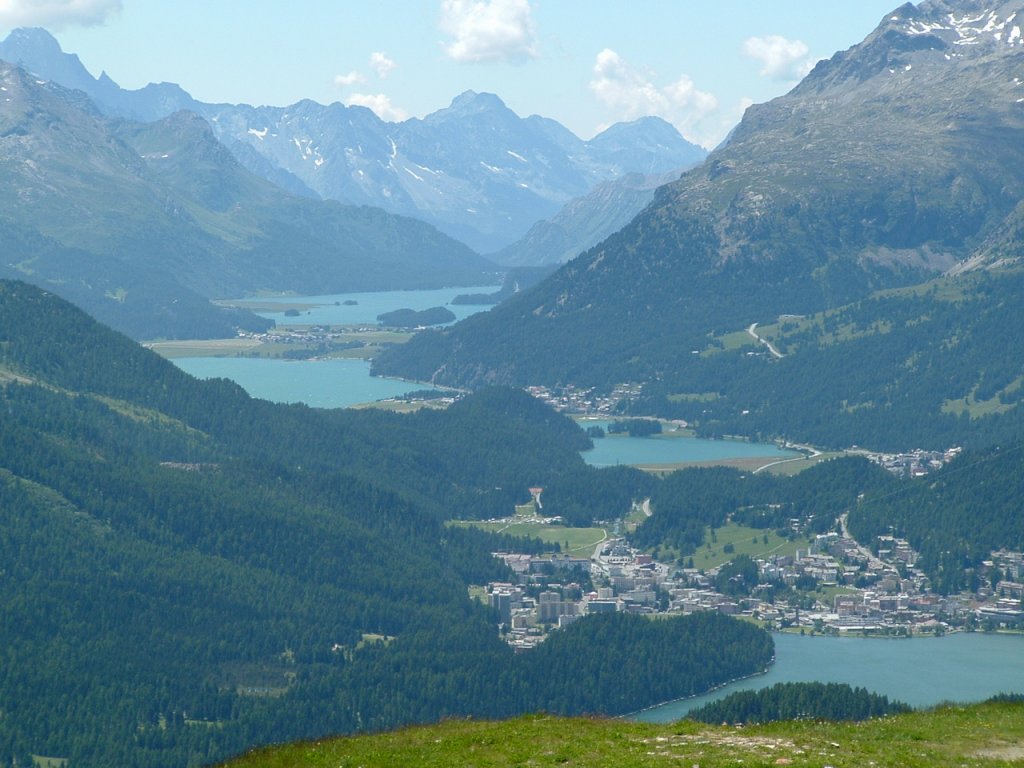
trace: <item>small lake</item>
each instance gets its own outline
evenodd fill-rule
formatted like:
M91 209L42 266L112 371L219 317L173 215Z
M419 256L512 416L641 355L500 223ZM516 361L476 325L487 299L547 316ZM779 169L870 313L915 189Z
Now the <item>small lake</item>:
M943 637L902 639L814 637L775 632L776 661L766 674L732 683L709 694L662 705L634 715L631 719L652 722L668 722L681 718L690 710L738 691L755 690L784 682L836 682L864 688L917 707L933 706L947 701L965 703L980 701L1002 692L1024 693L1024 636L975 633L955 633Z
M783 449L775 445L728 440L712 440L680 436L667 432L660 435L637 437L620 434L593 439L594 448L581 454L587 463L596 467L603 467L619 465L665 465L739 458L798 458L801 454ZM582 419L578 422L582 427L599 426L606 430L613 420L600 419Z
M176 358L171 361L181 369L198 378L226 378L236 382L253 397L283 403L301 403L320 408L341 408L401 396L414 391L428 389L428 385L369 376L370 362L358 359L332 359L292 361L275 359L226 357L198 357L194 358Z
M377 316L386 312L406 308L418 311L440 306L446 307L460 320L479 312L488 310L490 305L454 305L449 303L457 296L463 294L488 294L498 292L500 285L447 288L442 289L351 293L310 296L275 296L255 298L248 300L260 305L271 304L283 304L281 312L257 312L262 316L274 320L280 324L327 325L378 325ZM303 309L297 317L282 317L286 306L304 304L318 305L309 309ZM244 299L232 303L245 304Z

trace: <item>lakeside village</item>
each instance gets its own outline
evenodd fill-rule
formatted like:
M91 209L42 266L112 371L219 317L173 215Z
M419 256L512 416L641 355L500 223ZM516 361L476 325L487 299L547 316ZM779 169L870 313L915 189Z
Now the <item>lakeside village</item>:
M498 612L502 635L517 649L531 648L544 640L549 632L589 614L616 611L674 614L713 610L756 619L770 628L838 634L850 633L906 636L968 628L1024 627L1024 552L996 552L977 574L982 585L975 593L944 597L931 593L927 577L915 567L917 555L904 539L882 538L875 553L845 535L845 519L840 519L839 531L817 536L805 550L755 560L758 581L747 594L730 594L716 589L723 566L702 570L657 562L648 554L630 548L624 539L614 538L601 543L590 558L499 553L516 575L516 582L487 584L485 597ZM641 384L621 384L605 396L587 388L530 386L526 391L563 413L613 418L622 402L641 395ZM355 329L326 327L282 329L254 335L259 342L302 346L319 345L317 352L364 345L350 334L380 330L378 325ZM954 459L960 448L939 451L917 450L896 455L854 450L900 476L922 476ZM787 599L771 599L777 584L796 589ZM532 522L549 524L553 521L539 517ZM534 503L539 508L539 488Z
M838 531L816 536L809 546L791 555L755 559L758 583L745 594L720 592L721 574L728 564L704 571L657 562L650 555L631 548L624 539L614 538L600 543L590 559L563 555L534 556L514 553L496 553L516 575L515 583L491 583L486 586L486 598L498 614L501 634L517 651L535 647L550 633L590 614L623 611L641 614L687 614L704 610L754 619L770 629L841 635L846 634L896 636L940 634L959 629L993 630L1024 627L1024 552L996 551L978 574L982 584L977 591L944 597L930 592L927 577L915 567L917 556L905 540L881 536L876 554ZM772 595L780 583L797 590L790 599L773 599Z
M578 388L571 385L555 388L537 385L526 387L526 391L536 398L546 403L557 411L576 416L587 416L612 419L619 413L621 402L640 396L642 389L642 384L618 384L608 395L598 395L593 388ZM918 449L902 453L883 453L868 451L854 446L847 452L862 455L900 477L921 477L949 462L962 452L960 446L941 451ZM687 422L680 420L672 420L671 425L675 428L686 428ZM791 444L783 444L783 448L804 448Z

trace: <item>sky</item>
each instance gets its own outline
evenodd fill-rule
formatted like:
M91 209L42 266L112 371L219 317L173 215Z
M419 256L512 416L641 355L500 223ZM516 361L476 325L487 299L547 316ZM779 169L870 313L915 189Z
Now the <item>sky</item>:
M767 101L790 90L816 61L860 42L900 0L371 0L0 0L0 38L18 26L42 26L54 34L66 52L76 53L94 77L104 71L123 88L139 88L150 82L175 82L200 101L286 106L302 99L365 105L390 122L421 117L444 107L465 90L495 93L520 117L536 114L555 119L586 140L613 123L655 114L669 121L689 140L711 149L726 136L749 104Z

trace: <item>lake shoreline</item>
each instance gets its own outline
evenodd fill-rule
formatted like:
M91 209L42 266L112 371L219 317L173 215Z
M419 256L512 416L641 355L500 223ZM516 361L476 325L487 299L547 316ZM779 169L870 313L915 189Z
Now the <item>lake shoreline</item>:
M616 719L630 720L644 714L664 707L681 703L706 696L712 695L716 692L734 684L755 679L767 675L776 661L774 653L766 669L751 674L734 678L716 685L702 692L657 703L633 712L617 716Z
M763 672L725 684L709 692L658 704L623 717L641 722L672 722L683 718L690 710L740 691L757 690L779 683L812 681L843 683L903 701L917 710L947 702L978 702L1001 693L1024 693L1024 666L1018 662L1024 655L1024 633L957 631L940 636L919 635L903 638L912 642L874 642L878 637L815 635L774 631L772 635L775 645L774 662Z

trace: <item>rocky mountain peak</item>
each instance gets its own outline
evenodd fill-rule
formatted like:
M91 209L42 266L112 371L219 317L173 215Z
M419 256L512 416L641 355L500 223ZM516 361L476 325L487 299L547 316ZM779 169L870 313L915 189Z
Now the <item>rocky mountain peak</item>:
M846 84L865 82L874 77L898 74L909 77L915 68L940 66L949 69L962 62L975 61L983 56L1016 57L1024 53L1024 2L1020 0L950 2L946 0L928 0L916 6L909 2L884 17L876 29L861 43L818 64L812 72L793 92L800 94Z
M437 111L427 116L423 122L440 123L455 120L462 121L484 115L493 115L507 118L518 119L515 115L497 95L489 93L478 93L471 90L467 90L454 98L449 107Z
M980 0L968 0L953 3L946 0L929 0L916 7L908 3L886 18L882 26L890 26L910 36L934 35L948 44L969 50L973 46L991 46L1024 47L1024 41L1021 37L1021 25L1024 21L1021 2L1017 0L1006 0L999 2Z
M87 91L95 82L83 65L77 55L64 53L56 39L47 31L41 28L17 28L10 33L7 38L0 43L0 58L22 67L47 79L55 80L65 87Z
M21 53L25 55L51 55L63 53L57 40L45 29L36 27L32 28L23 27L14 29L3 43L3 49L6 55L13 53Z
M507 107L500 97L495 94L486 92L479 93L472 90L467 90L453 99L449 109L457 111L471 112L482 111L488 109L506 109Z

